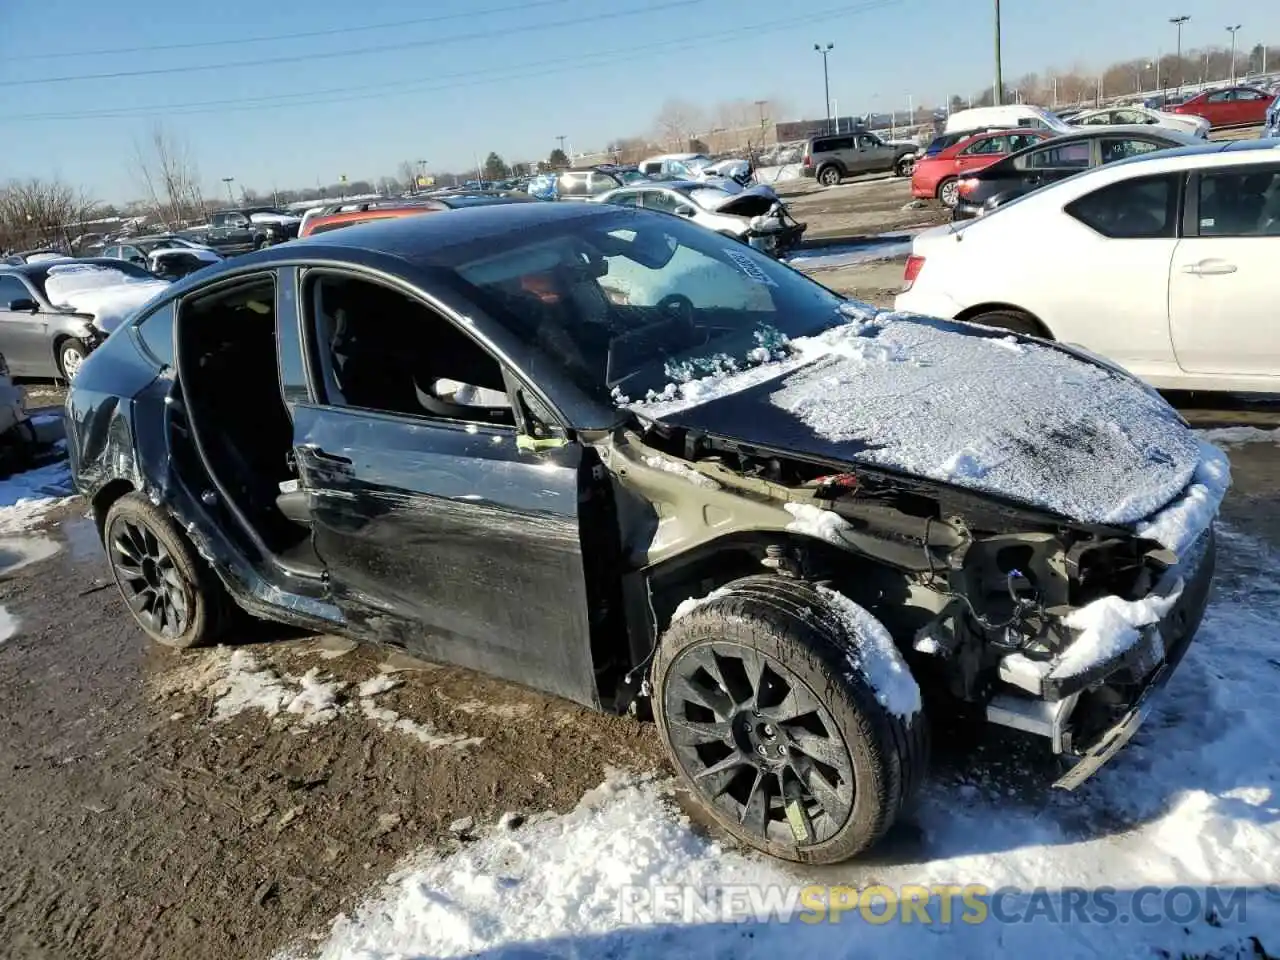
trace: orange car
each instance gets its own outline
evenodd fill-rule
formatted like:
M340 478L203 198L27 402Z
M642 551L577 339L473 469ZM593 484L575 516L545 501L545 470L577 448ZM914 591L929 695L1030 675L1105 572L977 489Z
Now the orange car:
M445 194L417 201L400 204L388 203L382 206L360 204L366 208L332 213L304 221L299 234L301 238L360 223L470 207L513 202L534 202L526 194Z

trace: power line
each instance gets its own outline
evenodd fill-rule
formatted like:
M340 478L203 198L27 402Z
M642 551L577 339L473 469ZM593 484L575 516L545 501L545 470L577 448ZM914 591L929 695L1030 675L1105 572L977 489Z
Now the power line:
M525 2L477 10L468 10L417 18L363 25L359 24L311 31L226 39L89 50L46 52L4 57L6 63L38 60L104 56L173 50L185 50L299 39L310 39L328 36L346 36L356 32L366 32L479 17L563 4L572 0L527 0Z
M348 102L385 97L388 91L393 96L448 90L479 84L533 78L579 68L643 59L655 50L674 51L715 45L736 40L742 35L802 28L810 23L902 4L903 0L864 0L857 3L807 13L805 20L797 20L794 16L744 25L711 36L679 41L664 40L586 54L531 62L510 67L518 73L486 76L489 71L472 71L422 78L257 97L148 105L89 111L0 116L0 123L100 119L124 119L163 112L167 116L288 108ZM465 82L441 84L441 80L461 80Z
M611 11L563 20L535 23L515 29L507 28L366 47L292 55L284 57L171 67L11 80L5 81L5 87L176 74L285 64L389 52L470 40L489 39L510 34L565 27L702 4L708 0L667 0L667 2L619 11Z

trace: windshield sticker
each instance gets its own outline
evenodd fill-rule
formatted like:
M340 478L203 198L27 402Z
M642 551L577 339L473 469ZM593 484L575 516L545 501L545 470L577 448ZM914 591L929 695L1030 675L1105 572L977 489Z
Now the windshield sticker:
M752 259L749 255L733 250L724 250L727 255L749 279L757 283L776 287L777 283L762 270Z

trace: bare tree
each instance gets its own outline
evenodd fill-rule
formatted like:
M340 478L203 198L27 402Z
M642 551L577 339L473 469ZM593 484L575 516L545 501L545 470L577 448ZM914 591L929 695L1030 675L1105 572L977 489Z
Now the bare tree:
M93 214L95 204L84 192L58 180L44 180L33 178L22 181L12 181L0 189L0 248L13 249L53 246L70 252L72 237L84 231L84 224Z
M689 139L701 131L705 132L707 121L701 109L696 105L686 101L672 99L666 101L655 120L655 126L658 139L673 146L677 150L686 150Z
M187 142L157 122L145 143L135 142L135 168L140 184L146 192L146 203L151 213L168 229L177 229L193 218L207 219L208 211L203 195L198 167Z

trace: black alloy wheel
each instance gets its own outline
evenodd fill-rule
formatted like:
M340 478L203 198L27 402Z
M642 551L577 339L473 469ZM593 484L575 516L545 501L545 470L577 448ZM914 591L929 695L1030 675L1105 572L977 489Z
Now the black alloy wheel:
M818 845L833 838L846 823L854 803L855 779L849 751L829 711L794 672L759 650L730 641L713 640L684 649L672 664L664 693L663 711L676 761L706 799L759 839Z
M191 605L190 590L175 566L173 557L160 540L143 522L122 518L112 525L108 543L111 564L124 598L135 615L151 633L165 639L175 639L186 633L190 626L189 610Z

